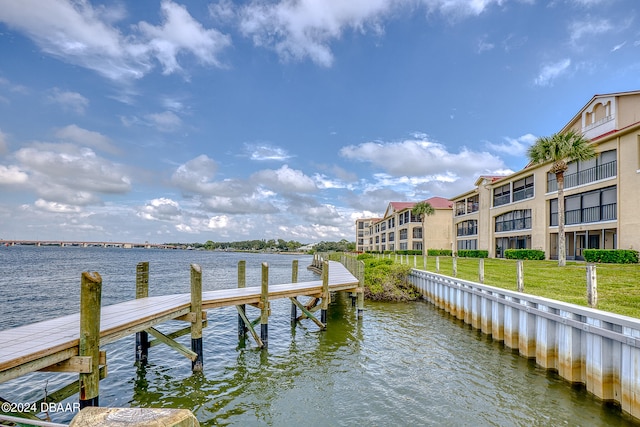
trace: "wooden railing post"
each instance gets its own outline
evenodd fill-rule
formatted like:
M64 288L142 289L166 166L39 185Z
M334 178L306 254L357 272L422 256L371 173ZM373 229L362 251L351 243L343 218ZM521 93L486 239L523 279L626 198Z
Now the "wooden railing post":
M92 273L84 272L81 278L80 313L80 325L79 356L87 356L91 357L91 373L79 373L79 385L80 395L79 400L80 408L91 406L99 406L99 353L101 300L102 280L100 275L96 272Z
M237 288L246 288L246 261L241 259L238 263L237 280ZM247 328L245 325L242 314L238 313L238 335L239 339L244 339L246 335ZM246 306L243 304L238 306L238 310L245 314L246 312Z
M484 259L480 257L479 262L478 271L479 281L482 285L484 282L485 271L484 268Z
M452 258L452 267L453 277L457 277L457 258L458 257L454 256Z
M589 307L593 308L597 308L598 299L597 292L597 279L596 264L588 264L586 268L587 282L587 298Z
M201 267L197 264L191 264L191 314L192 318L191 329L191 348L193 352L197 354L197 358L192 361L192 371L199 372L203 370L203 352L202 329L202 274Z
M291 283L297 283L298 279L298 260L293 260L292 265L292 276ZM290 314L292 324L295 324L297 319L297 307L293 301L292 300ZM295 297L293 297L293 299L298 299Z
M330 296L328 281L329 273L329 262L325 261L323 264L322 273L322 292L321 315L321 323L325 325L326 329L327 319L327 313L329 304Z
M523 266L523 261L521 260L517 260L516 262L517 272L516 270L517 276L517 288L518 292L524 292L524 287Z
M148 297L149 287L148 289L149 281L149 262L139 262L136 267L136 298L144 298ZM136 332L136 363L144 365L148 360L148 355L149 343L148 334L146 331Z
M269 268L267 263L263 261L262 266L262 272L261 295L261 315L260 319L261 329L261 340L263 344L263 348L268 348L268 321L270 306L269 308L268 289L268 284Z
M436 272L439 273L440 271L440 260L439 256L436 256Z

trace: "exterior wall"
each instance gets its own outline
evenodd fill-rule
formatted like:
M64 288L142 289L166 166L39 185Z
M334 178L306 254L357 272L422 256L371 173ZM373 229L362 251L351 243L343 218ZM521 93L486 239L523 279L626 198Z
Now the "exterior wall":
M435 214L431 216L427 216L425 220L425 243L428 249L451 249L452 243L452 228L451 221L452 209L435 209Z
M635 126L629 133L619 136L616 140L618 147L618 163L619 167L618 180L618 220L619 224L618 245L619 249L629 249L640 250L640 130L640 126ZM635 113L640 116L640 105Z

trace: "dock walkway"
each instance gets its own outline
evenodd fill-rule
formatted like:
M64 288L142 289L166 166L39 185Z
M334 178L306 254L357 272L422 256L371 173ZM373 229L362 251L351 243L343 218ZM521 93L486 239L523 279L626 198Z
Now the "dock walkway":
M0 383L13 379L31 372L37 371L68 360L79 354L80 331L80 314L79 313L0 331ZM100 319L100 347L129 335L140 332L166 321L176 319L183 320L191 312L191 294L181 294L146 297L102 307ZM260 286L247 287L202 292L202 310L228 306L260 305L262 293ZM274 285L268 287L268 300L301 296L322 297L322 280ZM360 285L359 280L354 276L340 263L331 261L329 265L329 291L355 291Z

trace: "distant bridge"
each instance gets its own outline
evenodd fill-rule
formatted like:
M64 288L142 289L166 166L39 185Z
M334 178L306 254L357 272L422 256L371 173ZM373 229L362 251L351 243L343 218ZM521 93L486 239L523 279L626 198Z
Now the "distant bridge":
M188 245L155 244L146 242L144 243L118 242L90 241L78 241L72 240L68 241L58 240L4 240L0 239L0 246L51 246L70 247L74 246L79 247L106 247L129 248L149 248L172 249L187 249Z

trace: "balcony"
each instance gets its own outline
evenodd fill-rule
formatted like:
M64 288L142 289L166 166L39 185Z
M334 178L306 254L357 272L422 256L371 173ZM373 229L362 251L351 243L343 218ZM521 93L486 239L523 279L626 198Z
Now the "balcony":
M617 176L617 161L613 161L574 173L565 175L564 180L564 188L570 188L608 178ZM548 192L553 192L557 191L557 182L554 175L552 178L548 180Z

